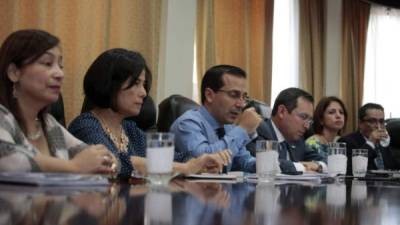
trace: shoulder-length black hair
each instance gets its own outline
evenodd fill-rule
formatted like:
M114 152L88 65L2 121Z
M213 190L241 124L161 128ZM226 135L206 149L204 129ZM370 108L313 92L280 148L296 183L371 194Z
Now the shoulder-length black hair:
M82 112L88 111L96 107L103 108L110 108L115 111L118 111L117 106L117 95L124 82L131 78L129 84L126 88L127 89L133 86L144 69L146 78L145 87L147 94L150 90L151 84L151 73L142 55L138 52L120 48L114 48L116 49L111 49L104 52L99 56L96 59L89 68L84 77L84 86L85 100L82 108Z

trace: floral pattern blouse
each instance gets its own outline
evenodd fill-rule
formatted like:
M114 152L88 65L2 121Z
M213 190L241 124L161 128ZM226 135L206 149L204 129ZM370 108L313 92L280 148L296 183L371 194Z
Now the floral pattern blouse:
M31 144L23 132L14 116L8 109L1 105L0 106L0 171L31 172L39 172L40 168L39 167L33 158L38 154L42 154L36 147ZM50 154L55 157L67 160L74 157L79 152L84 149L87 145L73 136L49 114L45 114L44 116L46 127L47 140L49 147Z
M319 137L319 135L313 135L306 140L306 143L307 147L313 150L318 152L324 159L325 162L327 162L328 152L328 145L322 143ZM337 141L340 137L341 136L336 136L333 142L337 142Z

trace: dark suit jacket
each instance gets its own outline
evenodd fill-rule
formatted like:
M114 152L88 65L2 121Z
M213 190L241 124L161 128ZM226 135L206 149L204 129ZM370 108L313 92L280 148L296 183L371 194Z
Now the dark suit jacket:
M377 168L375 163L375 159L377 156L377 152L369 145L367 143L363 135L358 131L356 131L345 136L339 139L338 142L345 142L346 144L348 161L347 159L347 174L352 176L352 149L368 149L368 170L376 170ZM396 161L388 147L384 147L380 146L379 148L381 152L384 164L385 169L400 169L400 164Z
M297 162L300 161L323 161L323 157L317 152L307 147L306 147L304 139L293 142L288 142L291 147L291 154L293 161ZM256 148L255 150L257 140L277 140L276 134L274 130L270 119L265 119L260 125L257 129L258 137L246 146L249 151L250 151L253 156L255 156ZM283 173L297 172L296 171L295 167L292 161L287 160L283 155L279 154L280 167Z

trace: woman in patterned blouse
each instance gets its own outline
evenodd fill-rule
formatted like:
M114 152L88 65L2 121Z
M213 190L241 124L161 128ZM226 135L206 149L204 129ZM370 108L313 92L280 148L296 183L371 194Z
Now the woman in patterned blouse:
M101 173L111 173L115 170L112 166L116 159L101 145L88 146L68 133L53 117L46 112L46 108L58 99L64 75L63 69L62 54L58 38L42 30L20 30L9 35L0 48L0 171L35 171L58 172Z
M343 103L339 98L332 96L321 99L318 104L314 112L314 120L313 127L315 134L306 140L306 145L312 149L319 152L323 156L326 162L328 154L328 142L336 142L340 138L339 134L340 135L344 128L347 120L347 112L345 107Z
M125 118L139 115L144 99L149 91L151 83L151 74L145 61L140 53L119 48L104 51L96 60L95 60L86 73L84 80L85 101L90 107L84 106L86 111L72 121L68 129L74 136L87 143L94 144L104 144L120 161L121 168L120 177L124 178L130 177L133 170L141 173L145 173L145 136L142 130L138 128L134 121ZM185 163L174 163L174 171L182 173L195 173L201 170L214 171L218 171L222 169L223 160L217 155L206 155L192 160Z

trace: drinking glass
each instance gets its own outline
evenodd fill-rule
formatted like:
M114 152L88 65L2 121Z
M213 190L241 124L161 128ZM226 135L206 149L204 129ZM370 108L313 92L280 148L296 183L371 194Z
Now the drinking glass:
M171 133L146 133L147 148L146 152L147 164L147 177L151 184L162 185L167 184L171 178L173 174L173 169L174 147L174 135Z
M358 177L363 177L366 175L368 163L368 149L353 149L352 152L352 168L353 176Z
M279 164L278 159L279 155L278 150L279 146L279 142L278 141L266 140L260 140L256 142L256 172L260 181L273 181L275 177L278 172Z
M328 173L332 175L342 174L346 174L347 168L347 162L346 147L346 143L338 142L331 142L333 143L328 143Z

